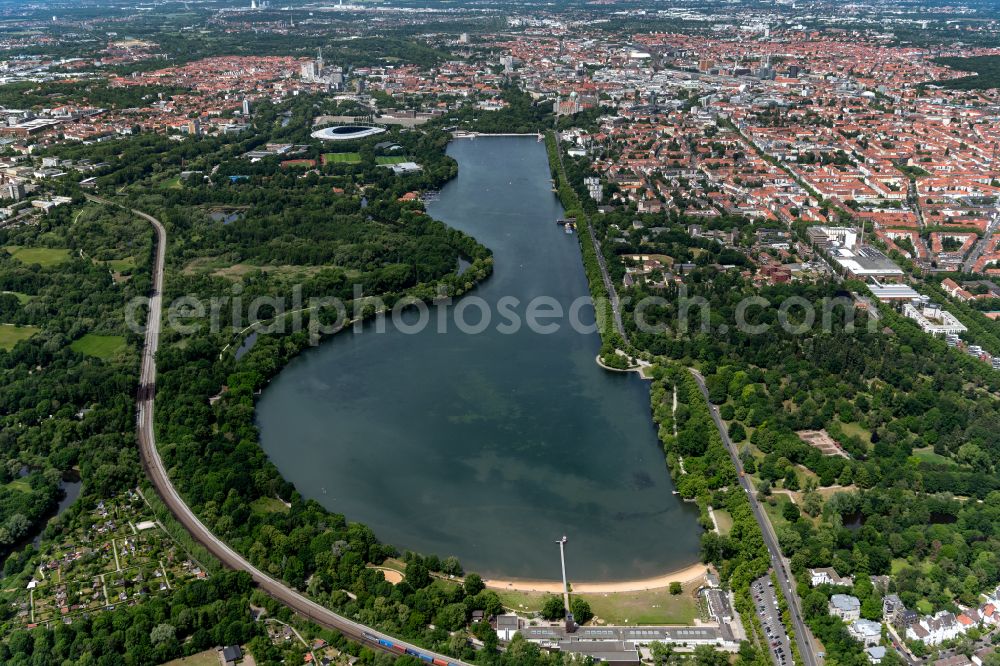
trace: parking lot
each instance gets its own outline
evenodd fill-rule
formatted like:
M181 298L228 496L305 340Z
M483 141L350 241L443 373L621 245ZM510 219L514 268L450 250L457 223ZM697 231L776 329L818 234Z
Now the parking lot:
M769 576L764 576L754 581L751 586L752 599L761 625L765 634L764 637L772 660L776 666L791 666L792 662L790 642L782 622L774 589Z

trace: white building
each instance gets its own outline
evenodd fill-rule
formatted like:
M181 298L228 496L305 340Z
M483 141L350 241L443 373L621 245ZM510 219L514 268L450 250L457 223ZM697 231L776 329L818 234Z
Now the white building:
M842 586L853 586L854 582L853 576L842 577L832 568L817 568L809 570L811 586L816 587L823 584L828 584Z
M932 303L921 304L918 300L904 305L903 310L904 315L916 322L924 332L935 336L952 334L956 335L967 331L966 327L955 317L950 313L942 309L939 305Z
M848 627L848 633L855 639L867 647L876 646L881 640L881 624L867 619L855 619Z
M828 605L828 614L838 617L846 622L850 622L860 619L860 600L852 595L838 594L833 594Z
M906 638L910 640L920 640L926 645L937 645L945 641L953 639L964 633L964 627L959 623L953 614L947 611L941 611L932 616L926 616L910 626L906 632Z

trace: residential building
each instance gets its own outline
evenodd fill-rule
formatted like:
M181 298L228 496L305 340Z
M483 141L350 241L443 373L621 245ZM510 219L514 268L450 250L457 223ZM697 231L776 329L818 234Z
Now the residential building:
M915 321L924 332L935 336L951 334L956 335L967 331L967 327L960 322L955 316L943 309L937 304L916 300L903 306L903 315Z
M510 641L520 628L520 621L517 615L513 614L505 614L496 617L496 624L495 628L500 641Z
M928 645L937 645L945 641L955 638L964 633L964 629L953 614L947 611L941 611L932 616L926 616L906 629L906 639L911 640L919 640Z
M852 587L854 583L853 576L842 577L832 568L817 568L809 570L811 586L814 587L824 584Z
M851 622L860 618L860 600L852 595L838 594L833 594L828 605L828 614L838 617L846 622Z
M897 594L888 594L883 599L883 619L899 630L904 630L912 624L920 620L918 615L914 610L907 609Z
M940 659L933 662L933 666L973 666L973 662L969 658L961 654L949 657Z
M886 654L886 647L879 645L869 647L865 650L866 656L871 664L880 664Z
M878 645L881 640L881 624L867 619L856 619L848 625L848 633L855 639L867 647Z

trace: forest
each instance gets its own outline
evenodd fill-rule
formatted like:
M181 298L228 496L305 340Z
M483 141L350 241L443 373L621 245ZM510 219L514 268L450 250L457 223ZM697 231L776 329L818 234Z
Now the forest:
M9 108L48 108L65 104L78 104L92 107L118 109L142 106L158 95L163 95L166 99L171 95L187 91L183 89L163 86L139 86L109 87L103 80L83 81L56 81L43 83L27 82L12 83L0 86L0 105Z
M933 83L947 88L959 90L973 90L990 89L1000 87L1000 56L991 55L989 56L959 57L944 57L935 59L937 63L960 71L975 71L976 75L959 77Z
M124 310L127 299L145 292L149 282L140 269L147 264L152 243L147 226L98 206L56 208L38 225L0 231L0 291L4 292L1 323L31 328L38 332L7 349L0 348L0 553L5 557L24 536L37 531L61 497L60 479L82 475L87 493L100 494L134 485L139 475L137 455L133 448L132 407L137 361L136 336L124 328ZM26 264L14 248L39 248L44 264ZM114 349L93 347L96 340L115 340Z
M277 111L259 115L263 135L256 140L234 137L176 143L149 134L88 148L88 157L109 162L98 178L98 189L110 196L124 184L128 203L157 214L169 228L167 298L184 295L233 297L234 278L223 269L236 264L255 267L242 281L245 297L287 295L297 282L306 296L352 297L355 283L392 304L404 294L430 300L442 290L458 296L490 273L490 252L469 237L427 217L419 203L398 200L412 189L437 187L455 174L454 162L443 154L448 137L437 129L389 137L425 168L421 174L400 177L375 166L373 141L355 148L368 156L362 165L337 166L301 179L273 164L256 169L251 182L233 184L226 175L251 166L237 156L283 131ZM79 473L84 482L79 507L135 486L142 476L133 433L139 335L124 326L127 301L148 292L152 234L146 222L115 208L89 204L69 185L56 185L74 196L74 204L54 209L39 225L0 230L0 280L2 323L37 327L35 335L0 353L1 384L0 545L5 551L49 516L60 495L59 479ZM253 417L254 392L311 341L305 332L264 337L241 361L220 353L233 331L212 331L205 320L192 336L167 332L158 361L160 376L157 416L162 452L174 479L203 520L257 564L347 614L451 653L473 655L464 639L456 644L447 629L465 627L473 610L497 611L500 602L468 576L465 587L440 581L431 572L463 573L456 559L407 555L407 583L391 587L371 565L397 552L377 542L370 530L300 498L259 449ZM249 621L242 582L223 605L186 586L196 599L180 594L52 631L20 632L2 661L24 664L50 653L84 663L155 663L214 644L253 640L261 630ZM223 176L165 185L183 162L193 167L215 163ZM38 565L29 546L7 560L6 572L20 575ZM315 108L310 100L296 99L289 110L307 127ZM240 210L239 219L226 225L208 215L218 207ZM526 645L505 654L547 663L536 646ZM278 497L290 501L288 512L260 511L261 501ZM213 614L175 621L177 613L207 604ZM259 661L274 663L281 657L258 640ZM488 648L481 659L499 664L508 658ZM58 148L62 158L80 157L82 148ZM208 580L212 587L233 581L217 574ZM472 264L458 275L459 257Z

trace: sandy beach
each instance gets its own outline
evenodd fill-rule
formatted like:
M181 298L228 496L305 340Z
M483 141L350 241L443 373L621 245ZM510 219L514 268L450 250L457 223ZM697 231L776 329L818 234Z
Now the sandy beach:
M706 565L699 563L679 570L647 579L626 581L594 582L570 582L572 591L581 594L594 594L641 591L668 587L671 582L687 583L704 576L707 571ZM562 581L502 580L485 580L486 587L497 590L510 590L553 593L562 594Z

